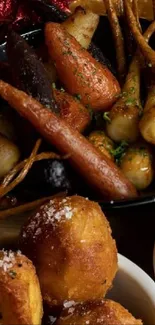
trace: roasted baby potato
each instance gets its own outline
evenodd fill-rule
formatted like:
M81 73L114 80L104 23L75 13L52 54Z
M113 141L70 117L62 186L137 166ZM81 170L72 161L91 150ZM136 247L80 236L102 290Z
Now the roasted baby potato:
M154 145L155 145L155 107L153 107L148 110L144 111L144 113L140 121L140 123L139 125L141 134L146 141Z
M89 140L98 150L111 159L114 160L114 158L111 152L114 148L114 144L112 140L103 132L105 131L93 131L89 134L88 138Z
M78 196L73 196L64 198L55 198L44 205L37 211L23 228L21 234L21 246L26 255L30 257L36 266L42 291L43 299L51 306L61 306L65 300L73 300L77 302L93 299L102 298L111 286L117 270L117 251L115 242L112 238L109 224L98 204Z
M26 257L19 252L15 253L11 251L6 251L2 250L0 253L0 310L2 314L2 325L26 325L30 324L37 325L41 324L42 314L43 314L41 293L39 284L35 269L31 261Z
M19 160L20 156L20 152L17 146L12 142L6 138L1 135L0 136L0 178L3 178L14 166Z
M62 24L70 35L74 36L77 41L79 42L82 47L88 49L95 31L99 22L99 16L96 14L88 10L85 10L80 7L78 7L72 15L66 20Z
M142 320L136 320L124 307L117 303L111 300L101 300L99 301L94 301L82 303L77 305L73 302L72 306L68 301L69 308L64 308L59 318L56 323L56 325L83 325L87 324L92 325L120 325L142 325Z
M77 93L77 95L73 97L66 92L64 91L60 91L56 89L53 89L54 96L57 103L59 107L60 115L60 117L64 120L72 127L76 129L80 132L82 132L90 122L90 115L87 109L82 105L80 101L80 96L79 98Z
M107 121L106 126L106 130L108 135L113 141L117 142L126 141L130 143L131 143L135 142L139 135L139 111L137 106L135 105L129 105L124 103L124 107L122 103L116 103L112 109L109 113L109 121Z
M152 154L149 147L144 143L139 143L141 144L136 144L129 147L126 152L123 156L120 162L120 167L126 176L135 186L138 190L143 190L147 188L153 180L154 175Z

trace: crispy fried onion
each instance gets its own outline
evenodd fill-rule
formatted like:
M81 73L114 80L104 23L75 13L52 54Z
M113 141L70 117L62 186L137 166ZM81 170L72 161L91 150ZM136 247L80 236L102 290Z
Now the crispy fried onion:
M123 0L124 2L124 8L127 19L128 24L130 28L138 46L147 62L150 66L155 67L155 51L148 45L147 41L140 31L138 26L137 25L137 21L134 15L130 4L128 0ZM155 28L153 24L151 28ZM151 23L154 24L154 23L155 22Z

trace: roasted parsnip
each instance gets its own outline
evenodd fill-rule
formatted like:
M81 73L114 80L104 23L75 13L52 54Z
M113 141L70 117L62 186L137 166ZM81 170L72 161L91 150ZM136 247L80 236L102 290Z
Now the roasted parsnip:
M83 48L88 49L95 31L99 22L99 16L96 14L88 10L85 10L80 7L75 10L75 11L72 15L68 17L62 25L64 26L68 33L74 37L80 44Z
M147 100L144 109L144 113L140 121L139 128L140 126L140 131L143 137L146 141L150 143L155 144L155 82L153 82L151 86L149 88Z
M138 56L135 56L130 66L129 70L123 90L117 101L114 105L108 116L108 120L106 123L106 129L109 137L116 142L120 142L124 140L131 143L135 141L139 134L139 130L138 126L140 117L142 110L140 99L140 69Z

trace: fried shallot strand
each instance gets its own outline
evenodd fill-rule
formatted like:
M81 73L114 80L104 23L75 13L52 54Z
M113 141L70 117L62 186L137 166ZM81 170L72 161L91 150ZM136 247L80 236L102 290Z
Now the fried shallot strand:
M34 210L36 208L46 202L56 197L61 196L65 196L66 194L65 192L61 192L57 194L52 196L46 197L36 200L32 202L26 203L13 208L8 209L1 211L0 212L0 218L1 220L6 218L12 216L23 213Z
M0 198L2 198L4 196L20 183L25 177L26 176L34 161L39 148L42 140L40 139L38 139L30 156L27 160L27 161L24 167L17 177L17 178L14 179L12 183L11 183L7 186L6 187L3 183L0 187Z
M133 0L132 3L132 7L133 13L136 19L137 23L137 27L139 28L140 32L142 32L141 26L139 20L139 16L138 5L138 1L137 0Z
M134 16L131 6L128 0L124 0L124 10L125 10L128 23L129 26L132 32L137 44L143 55L147 61L147 63L151 65L153 67L155 67L155 52L147 43L147 42L144 37L139 30L136 19ZM155 23L154 21L153 23Z
M152 0L153 11L154 21L155 19L155 0Z
M105 2L108 18L110 23L114 40L116 51L117 68L118 72L119 80L121 84L123 84L126 73L126 60L125 53L124 40L123 36L119 22L112 0L104 0Z
M28 160L29 159L25 159L14 167L7 175L4 179L2 183L3 186L7 186L10 182L21 169L24 168ZM49 159L66 159L68 158L67 154L66 156L61 156L55 153L51 152L43 152L37 155L36 156L33 162Z

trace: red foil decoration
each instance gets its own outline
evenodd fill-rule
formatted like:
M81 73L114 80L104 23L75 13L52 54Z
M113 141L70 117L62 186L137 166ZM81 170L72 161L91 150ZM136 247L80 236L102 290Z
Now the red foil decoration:
M32 0L0 0L0 43L4 40L4 36L6 32L6 28L9 23L10 26L11 24L13 29L23 32L21 31L26 27L30 27L35 25L42 21L42 17L38 16L38 15L33 9L32 11L31 2ZM69 3L73 0L48 0L49 4L54 4L59 7L62 11L68 11L68 7ZM44 0L40 0L41 3Z
M15 15L17 11L18 5L18 0L0 0L0 22L4 22L9 21L13 19L14 19Z
M71 2L71 0L52 0L48 1L56 5L63 11L68 11L68 7Z

